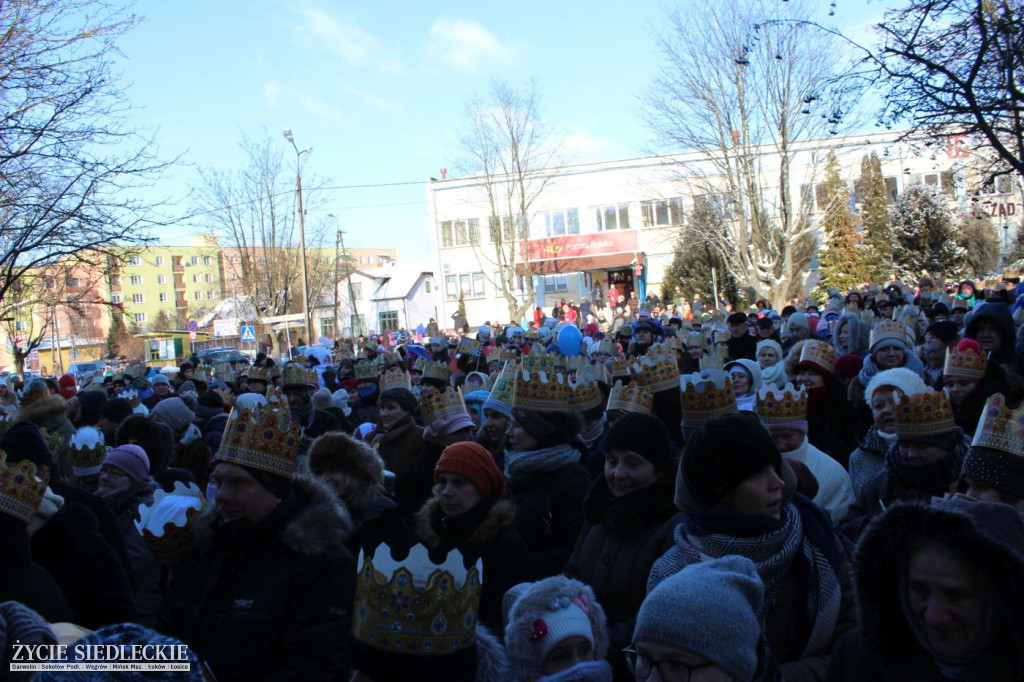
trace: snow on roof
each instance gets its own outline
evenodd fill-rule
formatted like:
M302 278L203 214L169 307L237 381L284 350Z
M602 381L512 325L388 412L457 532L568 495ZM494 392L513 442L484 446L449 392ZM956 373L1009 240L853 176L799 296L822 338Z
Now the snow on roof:
M415 286L424 275L430 276L431 272L428 268L415 266L403 265L377 277L375 290L370 299L376 301L407 298Z

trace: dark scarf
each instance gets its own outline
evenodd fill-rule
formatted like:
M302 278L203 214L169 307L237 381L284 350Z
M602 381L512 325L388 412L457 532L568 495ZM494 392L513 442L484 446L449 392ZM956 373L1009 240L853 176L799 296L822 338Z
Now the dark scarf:
M959 476L965 449L963 443L962 432L958 429L957 445L945 456L935 461L911 464L901 458L898 451L898 444L892 445L886 455L885 465L889 475L890 484L894 484L902 488L918 491L933 496L943 496Z
M608 487L604 477L600 476L593 484L584 501L584 510L587 522L593 525L605 523L616 536L627 537L654 527L666 520L676 513L671 491L665 481L672 481L672 477L663 477L648 487L634 491L621 497L614 497Z
M150 478L139 481L133 481L128 487L115 491L103 497L119 520L123 520L127 516L131 520L138 518L138 508L140 504L152 502L153 494L157 488L156 482Z
M445 544L455 547L466 546L488 518L494 505L493 501L483 500L464 513L454 518L446 518L441 514L439 504L436 508L436 515L430 521L436 533L444 539Z

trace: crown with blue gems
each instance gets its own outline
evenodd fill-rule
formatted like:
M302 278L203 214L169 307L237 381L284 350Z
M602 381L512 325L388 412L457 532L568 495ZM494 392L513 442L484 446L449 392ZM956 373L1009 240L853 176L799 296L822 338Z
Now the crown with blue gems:
M49 475L37 472L36 464L28 460L19 461L8 464L6 451L0 450L0 511L27 523L32 519L41 503L49 481Z
M378 367L372 362L368 360L362 360L354 363L354 373L357 381L377 381L379 374Z
M735 393L731 383L723 372L719 371L713 376L706 376L705 373L684 375L680 377L682 422L688 426L701 426L707 419L737 412Z
M439 380L445 383L449 383L451 376L451 370L448 364L443 361L427 361L423 368L423 378Z
M678 385L679 373L675 356L664 344L653 344L634 366L640 368L635 374L637 383L648 387L652 393L668 390L674 390Z
M391 367L380 377L379 382L380 390L382 393L387 390L394 388L403 388L411 391L411 380L410 376L405 370L400 367Z
M943 377L956 377L979 380L983 377L987 369L988 362L987 353L979 353L969 345L965 345L962 349L960 347L947 349L943 371Z
M618 410L626 412L645 414L652 414L653 396L649 389L634 382L629 382L625 385L620 381L616 381L610 391L606 411Z
M556 373L552 370L540 371L526 369L526 358L530 356L523 356L524 364L515 375L512 405L513 409L517 409L541 412L565 412L569 406L569 390L564 375Z
M803 387L797 388L791 383L787 383L782 389L775 389L771 387L761 387L756 393L756 411L762 422L769 426L779 424L788 424L800 421L807 421L807 394Z
M911 440L916 436L925 436L942 435L954 432L957 428L949 399L944 391L937 391L929 388L925 391L904 395L897 391L893 395L895 414L895 431L899 437Z
M467 569L459 550L452 550L440 565L431 561L426 548L420 544L414 545L405 560L395 560L387 544L380 544L371 556L360 551L355 595L352 633L357 641L378 650L426 656L451 654L474 646L483 571L482 560Z
M701 371L708 370L722 370L728 359L728 348L726 344L722 343L718 344L714 344L706 348L704 353L699 361Z

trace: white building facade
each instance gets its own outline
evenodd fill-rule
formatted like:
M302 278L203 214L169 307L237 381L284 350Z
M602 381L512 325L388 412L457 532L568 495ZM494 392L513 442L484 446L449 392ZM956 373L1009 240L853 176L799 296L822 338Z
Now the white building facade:
M514 289L520 304L527 304L521 254L528 253L536 297L528 308L539 306L547 313L560 299L580 301L583 296L591 297L596 285L605 292L613 286L625 296L634 290L642 300L644 293L658 293L679 242L680 230L688 210L715 185L713 166L701 154L682 154L670 158L650 157L549 169L543 191L532 203L522 241L516 250ZM976 153L967 140L956 140L944 148L899 142L893 133L812 141L791 146L790 198L814 219L816 213L815 188L823 181L826 157L833 148L852 190L863 158L873 152L879 155L891 203L908 187L917 184L937 185L961 208L980 200L998 228L1005 251L1024 215L1020 190L1012 176L982 183L972 163ZM462 297L470 326L508 320L508 307L499 285L502 269L490 239L491 212L483 177L431 180L427 183L430 241L437 282L437 318L442 327L449 326ZM779 158L774 148L764 148L758 156L764 196L778 196Z

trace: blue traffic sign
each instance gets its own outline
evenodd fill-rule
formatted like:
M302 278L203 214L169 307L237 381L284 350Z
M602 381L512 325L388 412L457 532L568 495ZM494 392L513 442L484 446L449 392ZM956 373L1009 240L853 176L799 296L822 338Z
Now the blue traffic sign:
M196 332L198 329L198 323L194 320L190 320L188 323L187 327L188 331L192 332Z
M241 328L241 341L249 343L256 343L255 326L247 326L243 325Z

